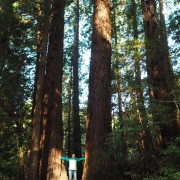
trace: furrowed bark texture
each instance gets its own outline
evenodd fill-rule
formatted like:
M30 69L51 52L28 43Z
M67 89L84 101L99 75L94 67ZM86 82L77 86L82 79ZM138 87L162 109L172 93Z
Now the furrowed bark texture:
M102 180L109 179L108 175L109 169L109 165L107 161L107 157L103 156L106 148L104 144L106 135L111 131L111 76L111 30L110 7L110 0L95 0L94 3L93 29L92 43L91 56L90 69L89 86L89 90L88 105L86 126L87 130L86 135L86 143L85 162L83 176L82 180L88 180L97 179Z

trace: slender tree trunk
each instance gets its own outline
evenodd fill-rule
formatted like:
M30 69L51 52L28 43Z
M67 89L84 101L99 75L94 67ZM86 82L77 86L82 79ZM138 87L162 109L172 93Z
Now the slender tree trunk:
M31 113L32 119L34 115L35 101L36 103L37 84L39 75L38 72L39 74L40 57L41 51L43 31L42 30L43 22L42 24L43 19L42 16L41 9L40 5L36 7L38 8L37 13L38 11L37 16L38 14L37 19L37 36L36 34L37 38L37 46L36 61L36 68L34 80L34 84L33 99L33 105Z
M114 9L113 16L113 27L115 28L112 28L114 31L113 35L114 33L115 47L114 58L115 62L113 63L114 67L112 68L114 72L114 77L116 82L115 85L117 95L118 107L118 114L120 126L120 129L122 129L124 128L123 115L122 106L121 83L121 73L119 67L119 56L118 47L118 42L117 27L118 27L116 23L116 11L117 1L115 0L113 0L113 7L114 5L113 11ZM123 159L122 166L124 167L120 167L122 173L128 169L128 154L126 142L126 136L124 130L121 134L121 136L120 140L122 143L122 153ZM119 141L118 136L115 135L115 139L116 137L118 142ZM115 156L118 157L119 157L119 153L116 153ZM119 161L119 159L115 159L118 161Z
M139 152L141 157L143 157L152 153L153 147L152 139L150 131L148 127L148 125L145 107L144 104L143 90L142 86L141 77L140 60L139 51L137 46L134 46L134 56L133 58L135 62L135 72L136 88L135 88L137 99L137 117L138 121L141 125L142 129L140 133L140 139L138 140L138 144L140 152ZM134 39L134 43L136 43L138 39L138 31L137 12L137 6L135 0L132 0L132 5L133 21Z
M49 98L47 90L47 77L46 75L46 80L45 84L46 84L44 97L43 104L43 111L42 126L41 133L40 148L40 159L39 176L39 180L47 179L46 178L47 174L48 158L47 159L49 152L49 141L50 141L48 136L50 131L48 117L48 102ZM46 65L46 69L48 68Z
M40 51L40 59L38 67L38 78L37 82L36 95L34 109L32 124L32 133L31 144L29 161L29 165L27 173L27 180L36 180L38 179L39 171L39 160L40 140L41 125L42 113L43 105L44 89L45 85L44 82L45 78L46 52L48 38L49 18L48 12L45 13L47 13L45 16L44 22L44 26L43 39ZM50 4L50 0L47 0L47 4Z
M68 101L68 112L67 127L68 125L67 129L68 133L67 131L68 135L67 139L68 143L67 141L68 145L67 147L68 151L68 157L71 157L72 153L71 152L71 146L72 148L71 143L71 112L72 106L71 108L72 104L72 83L73 85L72 81L73 81L72 71L71 74L69 82L69 86Z
M41 125L41 132L40 143L39 162L39 176L38 180L41 180L43 176L43 171L46 164L48 164L44 162L46 161L47 162L47 158L45 161L44 155L45 147L45 142L46 132L47 122L46 124L47 118L47 104L48 98L47 100L47 95L45 92L44 96L43 105L43 115Z
M78 72L79 65L78 64L79 58L79 0L75 0L75 16L74 31L75 35L74 36L74 43L73 62L73 78L74 76L73 83L73 87L74 91L73 102L74 128L74 152L76 155L76 157L80 157L82 156L81 143L81 136L80 125L79 106L79 76ZM81 180L82 174L82 161L81 161L77 163L77 179L80 180Z
M112 173L110 169L109 164L107 157L103 155L106 149L105 143L106 139L105 138L108 133L111 132L111 28L110 5L110 0L95 0L94 3L93 29L92 41L91 58L90 66L89 89L88 105L86 125L86 144L85 159L86 157L83 174L82 180L90 180L95 179L102 180L110 179L109 173Z

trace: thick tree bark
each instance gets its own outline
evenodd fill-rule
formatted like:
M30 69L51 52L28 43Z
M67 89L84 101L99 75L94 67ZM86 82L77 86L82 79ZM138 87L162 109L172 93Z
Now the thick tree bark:
M149 92L151 99L152 103L151 104L154 121L155 127L160 125L159 129L159 133L158 140L159 147L165 148L167 147L167 143L171 141L171 138L179 135L179 129L177 121L175 119L175 108L172 97L170 95L171 91L169 91L168 84L168 80L166 77L167 69L166 71L167 63L167 59L164 55L162 49L163 45L159 38L159 30L157 17L156 12L156 4L155 0L149 0L142 2L143 12L143 18L144 16L146 30L145 33L147 39L146 44L147 65L147 69L148 75L150 92ZM164 115L162 118L162 113Z
M44 12L46 13L44 20L44 27L43 38L40 50L40 59L38 67L38 76L36 92L35 104L33 109L34 109L32 125L32 134L30 151L29 164L28 170L27 173L27 180L37 180L38 178L39 172L38 174L39 168L39 159L40 141L40 137L41 125L42 115L43 103L44 91L45 83L44 85L45 76L45 72L46 52L48 39L49 19L49 14L48 12ZM47 0L47 4L50 4L50 0Z
M89 180L96 179L101 180L110 179L109 173L111 173L108 160L106 156L102 156L105 151L105 138L107 134L111 131L111 29L110 6L110 0L95 0L94 3L93 29L92 41L91 58L90 66L89 89L88 105L86 125L86 144L85 159L86 157L83 174L82 180Z
M47 107L47 117L46 132L47 130L46 138L47 140L45 145L45 149L44 153L43 158L47 158L47 172L45 168L42 176L43 179L46 174L46 180L58 180L62 179L62 180L66 179L66 173L63 173L62 169L62 165L59 157L62 153L63 132L62 115L62 79L63 45L64 21L64 7L65 3L64 0L58 1L60 0L53 0L52 5L51 24L49 32L49 43L47 61L47 75L46 86L48 102Z

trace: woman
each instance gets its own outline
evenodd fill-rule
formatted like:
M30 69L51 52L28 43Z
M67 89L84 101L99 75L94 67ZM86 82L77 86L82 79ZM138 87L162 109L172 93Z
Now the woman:
M61 161L62 160L69 161L69 180L72 180L72 177L74 177L74 180L77 180L77 162L80 161L85 160L85 158L76 158L74 153L73 155L72 153L72 157L71 158L63 157L60 156Z

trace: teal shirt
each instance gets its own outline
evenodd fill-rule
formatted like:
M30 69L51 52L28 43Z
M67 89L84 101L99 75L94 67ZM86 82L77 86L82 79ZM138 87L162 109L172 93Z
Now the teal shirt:
M73 159L77 161L82 161L86 159L84 158L70 158L64 157L60 157L61 160L69 161Z
M61 160L69 161L69 170L77 170L77 161L82 161L86 159L84 158L70 158L64 157L60 157Z

